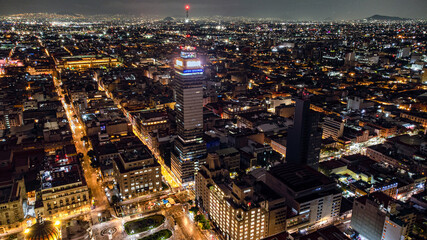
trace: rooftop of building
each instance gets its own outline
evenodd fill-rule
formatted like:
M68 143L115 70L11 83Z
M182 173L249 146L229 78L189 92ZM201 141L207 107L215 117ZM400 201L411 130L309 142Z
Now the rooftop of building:
M142 120L147 120L155 118L164 118L168 116L167 112L163 111L140 111L132 113L134 114L140 118Z
M131 171L133 171L139 169L153 167L159 167L160 165L157 161L152 158L151 157L151 161L146 161L146 164L141 166L132 166L129 168L125 169L125 165L124 167L123 162L120 158L114 158L113 160L115 163L120 173L125 173ZM141 160L149 160L146 158L144 159L138 159ZM132 161L135 162L139 160L137 160Z
M319 163L319 167L323 169L330 170L331 170L343 167L348 165L346 163L340 160L331 160L329 161L324 161Z
M288 237L289 235L286 231L284 232L270 236L262 239L263 240L288 240Z
M350 240L350 238L349 238L335 226L331 225L333 226L329 226L319 229L316 231L304 236L294 238L297 240Z
M238 154L239 152L236 148L232 147L228 148L226 148L218 150L215 152L220 156L224 156Z
M19 199L20 193L20 187L17 181L14 180L11 173L3 173L1 174L5 176L4 178L8 180L0 182L0 204L6 203L11 201L15 201Z
M98 155L100 156L110 154L118 153L118 151L115 144L112 143L108 143L100 145L99 142L97 144L93 144L93 148Z
M12 185L9 185L5 186L0 186L0 204L6 203L9 202L12 191L13 186Z
M408 114L408 115L422 118L427 119L427 113L423 112L420 112L413 111L409 112L401 112L404 114Z
M343 155L341 159L345 162L348 162L350 164L356 164L360 162L369 161L373 161L368 157L364 155L358 154L354 154L352 155L348 155L344 156Z
M104 55L74 55L72 56L66 56L60 57L61 60L74 61L90 59L107 59L111 57Z
M335 182L331 179L319 172L307 166L288 163L283 163L270 168L270 173L279 180L294 191L296 192L303 191L310 189L322 187L322 186L334 184Z
M378 204L378 206L382 205L383 206L386 208L390 205L389 204L395 201L393 198L384 193L380 191L376 191L378 192L374 192L367 195L365 195L355 199L355 201L359 202L363 204L366 204L366 202L368 199L373 201Z
M41 178L42 180L41 185L43 190L60 186L76 183L81 183L82 185L86 185L85 179L81 172L80 166L77 164L69 164L71 165L66 165L55 167L41 172Z
M341 194L341 191L337 188L333 188L331 189L320 189L310 193L311 194L300 196L302 197L295 198L295 201L301 204L315 200L326 196L333 195Z
M282 198L281 196L265 184L264 182L260 181L256 181L254 185L253 185L255 193L259 198L259 200L264 200L271 201L276 200Z
M423 142L427 142L421 137L416 135L412 136L408 135L410 134L404 134L406 135L402 135L387 139L387 141L395 143L403 144L407 146L414 147L419 147Z
M123 151L120 151L120 154L122 158L125 163L138 161L142 160L149 159L153 158L150 151L147 147L143 146L140 147L132 149L127 149Z

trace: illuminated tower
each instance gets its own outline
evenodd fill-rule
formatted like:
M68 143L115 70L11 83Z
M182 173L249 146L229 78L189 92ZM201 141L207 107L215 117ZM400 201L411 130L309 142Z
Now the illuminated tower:
M184 184L190 182L194 181L194 173L198 170L199 166L205 158L206 150L206 146L202 138L203 132L203 90L202 86L203 78L203 69L200 61L196 56L195 48L187 47L182 50L180 57L175 60L175 84L176 102L175 109L176 113L177 133L178 137L175 140L171 158L171 169L178 179Z
M190 5L186 5L185 7L186 13L186 17L185 22L188 23L189 21L189 15Z

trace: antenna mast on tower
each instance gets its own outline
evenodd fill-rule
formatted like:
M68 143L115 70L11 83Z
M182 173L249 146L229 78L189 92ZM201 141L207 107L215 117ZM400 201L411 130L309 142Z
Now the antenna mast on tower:
M185 22L188 23L189 21L189 15L190 5L187 4L186 6L185 4L186 16Z

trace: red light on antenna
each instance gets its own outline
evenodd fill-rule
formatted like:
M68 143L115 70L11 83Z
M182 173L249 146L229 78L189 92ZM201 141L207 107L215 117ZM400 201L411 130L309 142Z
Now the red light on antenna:
M191 36L188 34L187 33L186 38L190 38Z
M190 8L190 5L186 5L185 8L187 10L191 9Z

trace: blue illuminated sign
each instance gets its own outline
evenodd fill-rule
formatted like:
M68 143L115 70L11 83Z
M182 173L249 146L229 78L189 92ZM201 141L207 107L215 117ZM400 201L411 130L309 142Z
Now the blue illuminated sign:
M202 73L203 71L203 69L192 69L188 70L184 70L183 73Z

